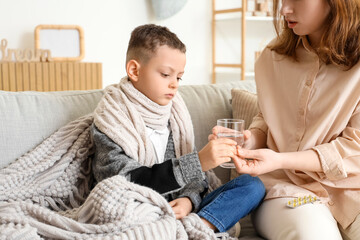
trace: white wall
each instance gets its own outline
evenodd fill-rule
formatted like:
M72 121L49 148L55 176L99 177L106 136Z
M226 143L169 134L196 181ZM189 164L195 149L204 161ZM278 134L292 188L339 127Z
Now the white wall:
M211 82L212 61L211 20L211 0L188 0L183 9L173 16L164 20L156 20L150 0L0 0L0 39L6 38L8 42L8 48L18 48L22 49L34 47L34 28L40 24L64 24L79 25L84 29L85 49L85 55L84 62L103 62L103 86L115 83L125 74L125 55L130 34L136 26L147 23L153 23L166 26L177 35L187 45L187 63L184 76L181 84L207 84ZM234 16L220 21L216 24L218 60L224 62L240 62L240 16ZM246 56L247 62L246 67L248 72L253 71L254 59L254 51L259 50L274 36L271 22L254 22L248 21L247 29ZM220 69L216 81L221 82L241 79L239 70ZM224 7L239 7L240 0L217 0L217 9Z
M211 0L188 0L183 9L173 16L164 20L156 20L150 0L22 0L0 0L0 39L8 39L8 48L34 48L34 28L40 24L64 24L79 25L84 29L85 49L85 55L84 62L103 62L103 87L116 82L125 74L125 55L130 34L136 26L147 23L153 23L166 26L177 35L187 45L187 63L184 76L181 84L205 84L210 83L211 71Z

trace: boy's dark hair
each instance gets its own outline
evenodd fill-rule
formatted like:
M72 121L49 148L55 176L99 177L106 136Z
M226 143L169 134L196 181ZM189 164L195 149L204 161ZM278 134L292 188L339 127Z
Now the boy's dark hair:
M151 57L151 55L155 53L158 47L165 45L171 48L180 50L182 53L186 53L186 48L179 38L166 27L160 26L153 24L145 24L137 27L132 31L128 46L126 58L126 63L132 59L139 61L144 62L148 61Z

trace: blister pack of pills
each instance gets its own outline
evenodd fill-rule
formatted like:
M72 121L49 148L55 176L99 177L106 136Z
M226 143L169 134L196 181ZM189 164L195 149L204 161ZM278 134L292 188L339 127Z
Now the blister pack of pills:
M315 196L316 197L312 197L310 194L309 196L299 197L292 200L289 200L286 205L290 208L295 208L306 204L313 203L320 200Z

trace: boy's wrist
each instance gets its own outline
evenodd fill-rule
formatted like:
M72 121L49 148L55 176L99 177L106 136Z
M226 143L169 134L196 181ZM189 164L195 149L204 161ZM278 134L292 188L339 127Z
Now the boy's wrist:
M203 171L202 172L202 167L200 163L199 156L197 152L194 152L187 154L180 157L179 165L182 174L183 180L186 184L190 183L194 181L200 181L205 179L205 175Z
M190 212L194 210L194 205L190 198L191 197L185 196L184 198L188 200L188 201L191 206L191 211Z

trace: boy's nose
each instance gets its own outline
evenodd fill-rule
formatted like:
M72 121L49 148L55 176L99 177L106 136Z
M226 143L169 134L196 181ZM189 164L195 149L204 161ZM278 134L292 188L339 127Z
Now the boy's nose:
M176 77L174 81L173 79L170 83L170 88L173 89L177 89L179 85L179 82L177 78Z

